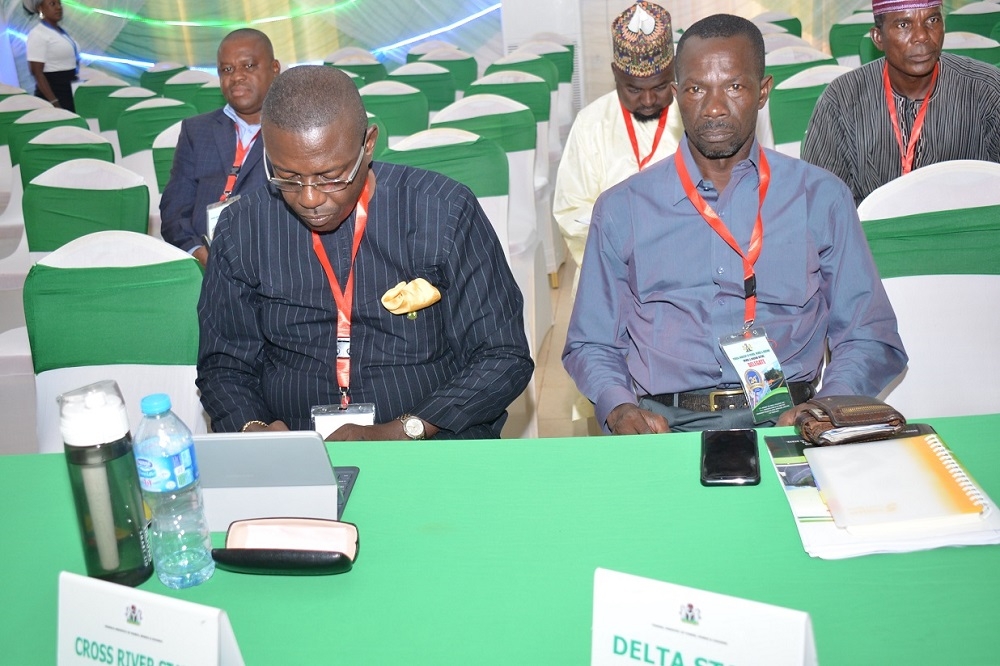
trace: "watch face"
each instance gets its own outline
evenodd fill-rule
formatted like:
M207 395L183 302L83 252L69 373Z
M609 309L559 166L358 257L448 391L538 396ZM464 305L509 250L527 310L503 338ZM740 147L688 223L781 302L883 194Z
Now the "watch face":
M403 421L404 431L407 436L414 439L419 439L423 437L424 433L424 428L423 423L419 418L411 417Z

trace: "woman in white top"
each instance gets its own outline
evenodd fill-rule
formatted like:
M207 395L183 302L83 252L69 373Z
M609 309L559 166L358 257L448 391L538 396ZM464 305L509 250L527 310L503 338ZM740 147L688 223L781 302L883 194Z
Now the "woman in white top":
M27 58L31 74L36 82L36 96L47 100L55 106L75 112L71 84L77 77L79 55L76 43L59 25L63 15L61 0L36 0L36 9L40 14L42 22L30 31L27 38Z

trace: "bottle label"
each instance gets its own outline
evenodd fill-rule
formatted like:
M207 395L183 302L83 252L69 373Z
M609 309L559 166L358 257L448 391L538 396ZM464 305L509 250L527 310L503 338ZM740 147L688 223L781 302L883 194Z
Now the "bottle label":
M182 489L198 480L199 474L193 444L189 444L186 448L177 453L165 456L136 456L136 463L141 486L143 490L151 492L172 492Z

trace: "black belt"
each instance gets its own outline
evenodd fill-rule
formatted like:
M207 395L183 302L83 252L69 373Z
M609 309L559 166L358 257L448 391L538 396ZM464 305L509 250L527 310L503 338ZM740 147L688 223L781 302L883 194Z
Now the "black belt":
M742 388L733 389L715 389L703 391L649 395L645 397L669 407L677 407L691 411L708 412L730 409L747 409L749 405ZM791 382L787 384L792 401L796 405L806 401L815 395L815 389L814 382Z

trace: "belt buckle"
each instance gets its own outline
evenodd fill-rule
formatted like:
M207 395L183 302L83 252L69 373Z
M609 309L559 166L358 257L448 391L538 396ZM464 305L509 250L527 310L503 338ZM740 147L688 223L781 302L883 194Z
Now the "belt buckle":
M709 405L709 412L720 411L715 402L717 397L726 397L738 395L742 395L744 392L740 389L730 389L726 390L716 390L710 391L708 395Z

